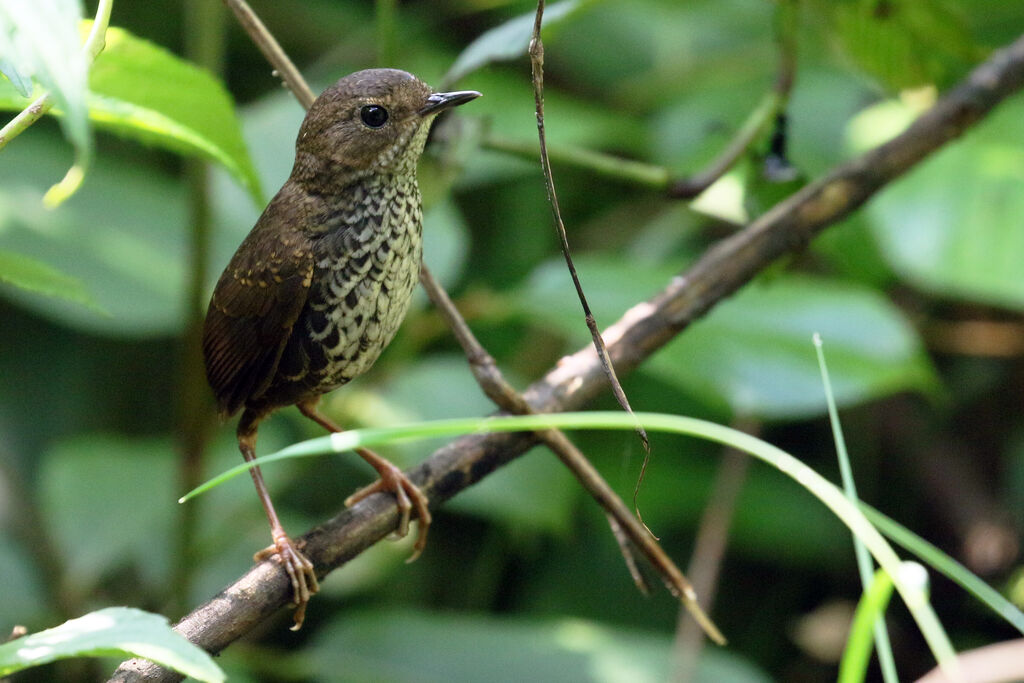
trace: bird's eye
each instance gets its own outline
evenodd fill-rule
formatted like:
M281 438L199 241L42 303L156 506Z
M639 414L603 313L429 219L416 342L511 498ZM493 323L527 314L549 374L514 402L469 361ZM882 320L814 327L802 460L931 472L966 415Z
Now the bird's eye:
M377 105L366 105L361 108L360 115L362 122L369 127L374 128L379 128L385 124L389 117L388 111L384 107Z

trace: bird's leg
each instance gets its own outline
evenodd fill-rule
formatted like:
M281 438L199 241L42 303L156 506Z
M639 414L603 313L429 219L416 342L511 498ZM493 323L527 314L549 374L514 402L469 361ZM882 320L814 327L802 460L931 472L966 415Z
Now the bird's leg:
M276 555L288 575L291 583L295 606L293 631L301 628L309 598L319 590L319 586L313 565L288 535L281 524L258 466L250 468L250 472L269 521L274 544L254 554L254 561L258 562ZM237 434L240 451L247 462L251 462L255 457L254 453L259 416L246 410L239 423Z
M428 529L431 522L428 499L416 485L396 466L371 450L364 448L355 448L356 453L375 469L380 477L376 482L355 492L345 500L346 506L350 506L375 493L382 492L391 492L395 495L400 516L396 533L401 538L408 534L411 513L414 507L420 522L419 529L412 556L406 562L411 562L418 558L425 547ZM316 410L318 397L296 404L301 413L319 424L330 432L339 432L343 430Z

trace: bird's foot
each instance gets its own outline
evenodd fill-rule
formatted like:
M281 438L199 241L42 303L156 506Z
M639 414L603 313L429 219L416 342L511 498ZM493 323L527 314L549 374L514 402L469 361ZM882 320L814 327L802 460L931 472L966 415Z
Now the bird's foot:
M419 522L419 529L412 555L408 558L407 563L416 560L425 548L428 530L431 523L428 498L399 468L387 460L366 449L358 449L359 455L378 471L380 478L376 482L357 491L345 500L346 506L352 506L370 495L380 492L390 492L395 495L400 517L395 534L400 538L408 535L412 509L415 509Z
M291 583L293 594L293 600L295 604L293 631L299 630L303 624L306 608L311 596L320 590L313 564L299 549L298 545L283 531L273 535L274 544L254 554L254 561L258 562L276 556L288 575Z

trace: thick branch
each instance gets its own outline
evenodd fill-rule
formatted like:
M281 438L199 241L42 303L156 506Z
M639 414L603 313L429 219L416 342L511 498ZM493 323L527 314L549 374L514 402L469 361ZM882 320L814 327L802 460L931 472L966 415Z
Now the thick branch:
M687 326L783 254L801 249L823 228L847 216L888 183L981 120L996 104L1024 87L1024 41L1024 37L995 53L898 137L840 167L773 208L741 232L717 244L687 272L674 278L661 293L635 306L605 332L610 357L621 373L628 373ZM210 652L219 652L288 603L292 594L284 574L275 562L263 562L250 570L234 584L180 621L175 629ZM443 447L409 473L435 504L445 501L519 455L537 442L536 434L495 434L466 436ZM305 535L306 552L318 567L336 568L388 534L398 521L392 498L382 495L369 498ZM554 412L578 408L608 385L592 345L564 359L523 395L536 412ZM113 681L176 680L176 676L144 661L131 660L118 669Z

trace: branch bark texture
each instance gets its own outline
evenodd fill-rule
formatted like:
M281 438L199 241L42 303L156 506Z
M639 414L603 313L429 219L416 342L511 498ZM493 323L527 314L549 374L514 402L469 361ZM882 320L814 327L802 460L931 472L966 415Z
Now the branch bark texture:
M627 373L783 254L800 250L821 230L850 214L886 185L984 118L998 103L1024 88L1024 35L989 58L896 138L837 168L774 207L743 230L715 245L686 272L673 278L660 293L636 305L604 332L608 353L621 374ZM182 619L175 628L187 638L216 654L286 605L292 597L288 579L277 563L266 561L255 566L232 585ZM536 434L494 434L463 437L439 449L409 473L435 506L441 503L520 455L539 441ZM376 494L304 535L305 551L318 567L333 570L386 536L397 523L397 512L391 497ZM577 409L607 387L604 372L591 344L563 360L522 394L534 412L554 412ZM123 663L111 681L176 680L180 677L142 659Z

